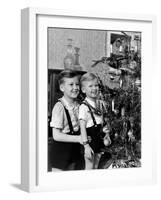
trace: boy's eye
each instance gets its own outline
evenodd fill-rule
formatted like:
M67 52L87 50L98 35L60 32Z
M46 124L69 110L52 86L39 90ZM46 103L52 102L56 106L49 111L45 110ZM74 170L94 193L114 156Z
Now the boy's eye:
M79 83L73 84L75 83L71 83L68 85L72 86L77 85L75 86L79 86Z
M99 86L97 85L89 85L89 87L94 87L92 86L97 87Z

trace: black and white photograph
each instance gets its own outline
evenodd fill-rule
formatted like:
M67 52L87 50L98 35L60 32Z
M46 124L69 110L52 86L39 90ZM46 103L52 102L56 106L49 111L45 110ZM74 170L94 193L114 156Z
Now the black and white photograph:
M161 127L160 123L161 103L160 87L161 83L161 60L159 56L161 37L161 22L160 1L144 1L137 0L133 1L123 0L109 1L105 0L97 1L77 0L57 0L38 1L32 0L17 0L13 1L5 0L1 7L1 63L1 142L1 194L5 199L28 200L40 200L49 199L68 200L83 199L99 200L110 199L114 200L161 199L161 175L160 171L161 165L160 155L161 151Z
M48 120L48 142L47 146L48 150L48 172L52 172L78 170L107 169L128 168L137 168L142 167L142 143L141 120L141 91L142 76L141 72L142 64L142 33L134 30L129 31L121 30L80 29L76 28L48 27L47 32L47 54L48 76Z
M153 114L152 100L159 101L154 96L155 82L155 67L154 50L155 40L154 34L156 20L152 16L122 15L116 15L109 13L62 12L50 9L27 8L22 11L22 70L21 77L22 85L21 92L22 112L21 175L21 183L24 190L29 192L40 191L52 191L66 189L82 189L129 185L150 184L156 182L156 162L155 128L153 124L156 119Z

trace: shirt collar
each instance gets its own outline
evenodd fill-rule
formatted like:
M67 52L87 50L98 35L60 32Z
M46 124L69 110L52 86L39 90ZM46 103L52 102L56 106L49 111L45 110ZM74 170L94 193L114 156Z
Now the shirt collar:
M61 99L61 100L66 108L69 110L72 110L78 108L78 106L79 106L77 102L72 103L74 104L69 104L69 102L65 99L64 95Z
M96 106L95 102L91 100L87 97L85 99L89 104L95 108Z

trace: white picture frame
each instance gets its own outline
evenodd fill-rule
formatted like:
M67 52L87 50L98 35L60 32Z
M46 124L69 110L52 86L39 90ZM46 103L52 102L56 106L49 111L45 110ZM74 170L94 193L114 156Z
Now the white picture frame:
M40 8L26 8L22 10L21 21L21 45L22 49L21 60L21 188L26 191L30 192L37 191L49 191L69 189L80 189L113 186L119 185L154 184L156 181L156 167L155 132L152 139L151 136L153 120L151 114L151 101L147 97L152 90L152 87L149 82L151 66L153 63L153 69L155 68L156 28L156 20L155 16L149 15L143 15L117 14L97 12L98 13L90 13L75 11L65 11ZM142 48L143 54L143 65L142 69L143 79L142 89L143 91L142 102L144 102L142 109L144 118L142 122L143 144L143 158L145 159L141 168L130 170L131 169L121 170L103 170L62 172L49 175L46 169L47 142L44 142L45 135L47 136L46 122L44 122L40 128L40 123L46 119L43 117L47 115L46 110L40 109L42 105L47 108L46 92L47 90L47 50L46 39L39 45L39 40L46 37L45 29L53 24L57 27L61 26L74 27L83 27L85 22L90 27L97 26L98 29L104 27L109 23L115 30L114 26L120 27L126 24L126 28L132 29L132 27L139 31L143 31L143 44ZM44 57L41 63L38 57L42 55L44 53ZM40 129L44 131L46 133L40 134ZM42 142L44 143L42 148Z

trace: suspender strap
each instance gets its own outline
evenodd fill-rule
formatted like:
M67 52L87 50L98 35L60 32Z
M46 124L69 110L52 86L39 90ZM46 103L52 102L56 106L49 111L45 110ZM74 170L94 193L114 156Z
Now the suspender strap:
M66 108L61 101L60 99L59 102L61 102L62 106L63 105L66 115L69 127L71 135L72 134L74 133L73 126L71 120L71 118L69 112Z
M90 112L94 125L95 126L97 126L97 124L94 116L91 108L89 104L87 103L89 102L83 101L82 103L87 106Z
M73 126L71 120L71 118L69 114L69 111L64 107L65 112L67 117L69 128L72 135L74 133Z

